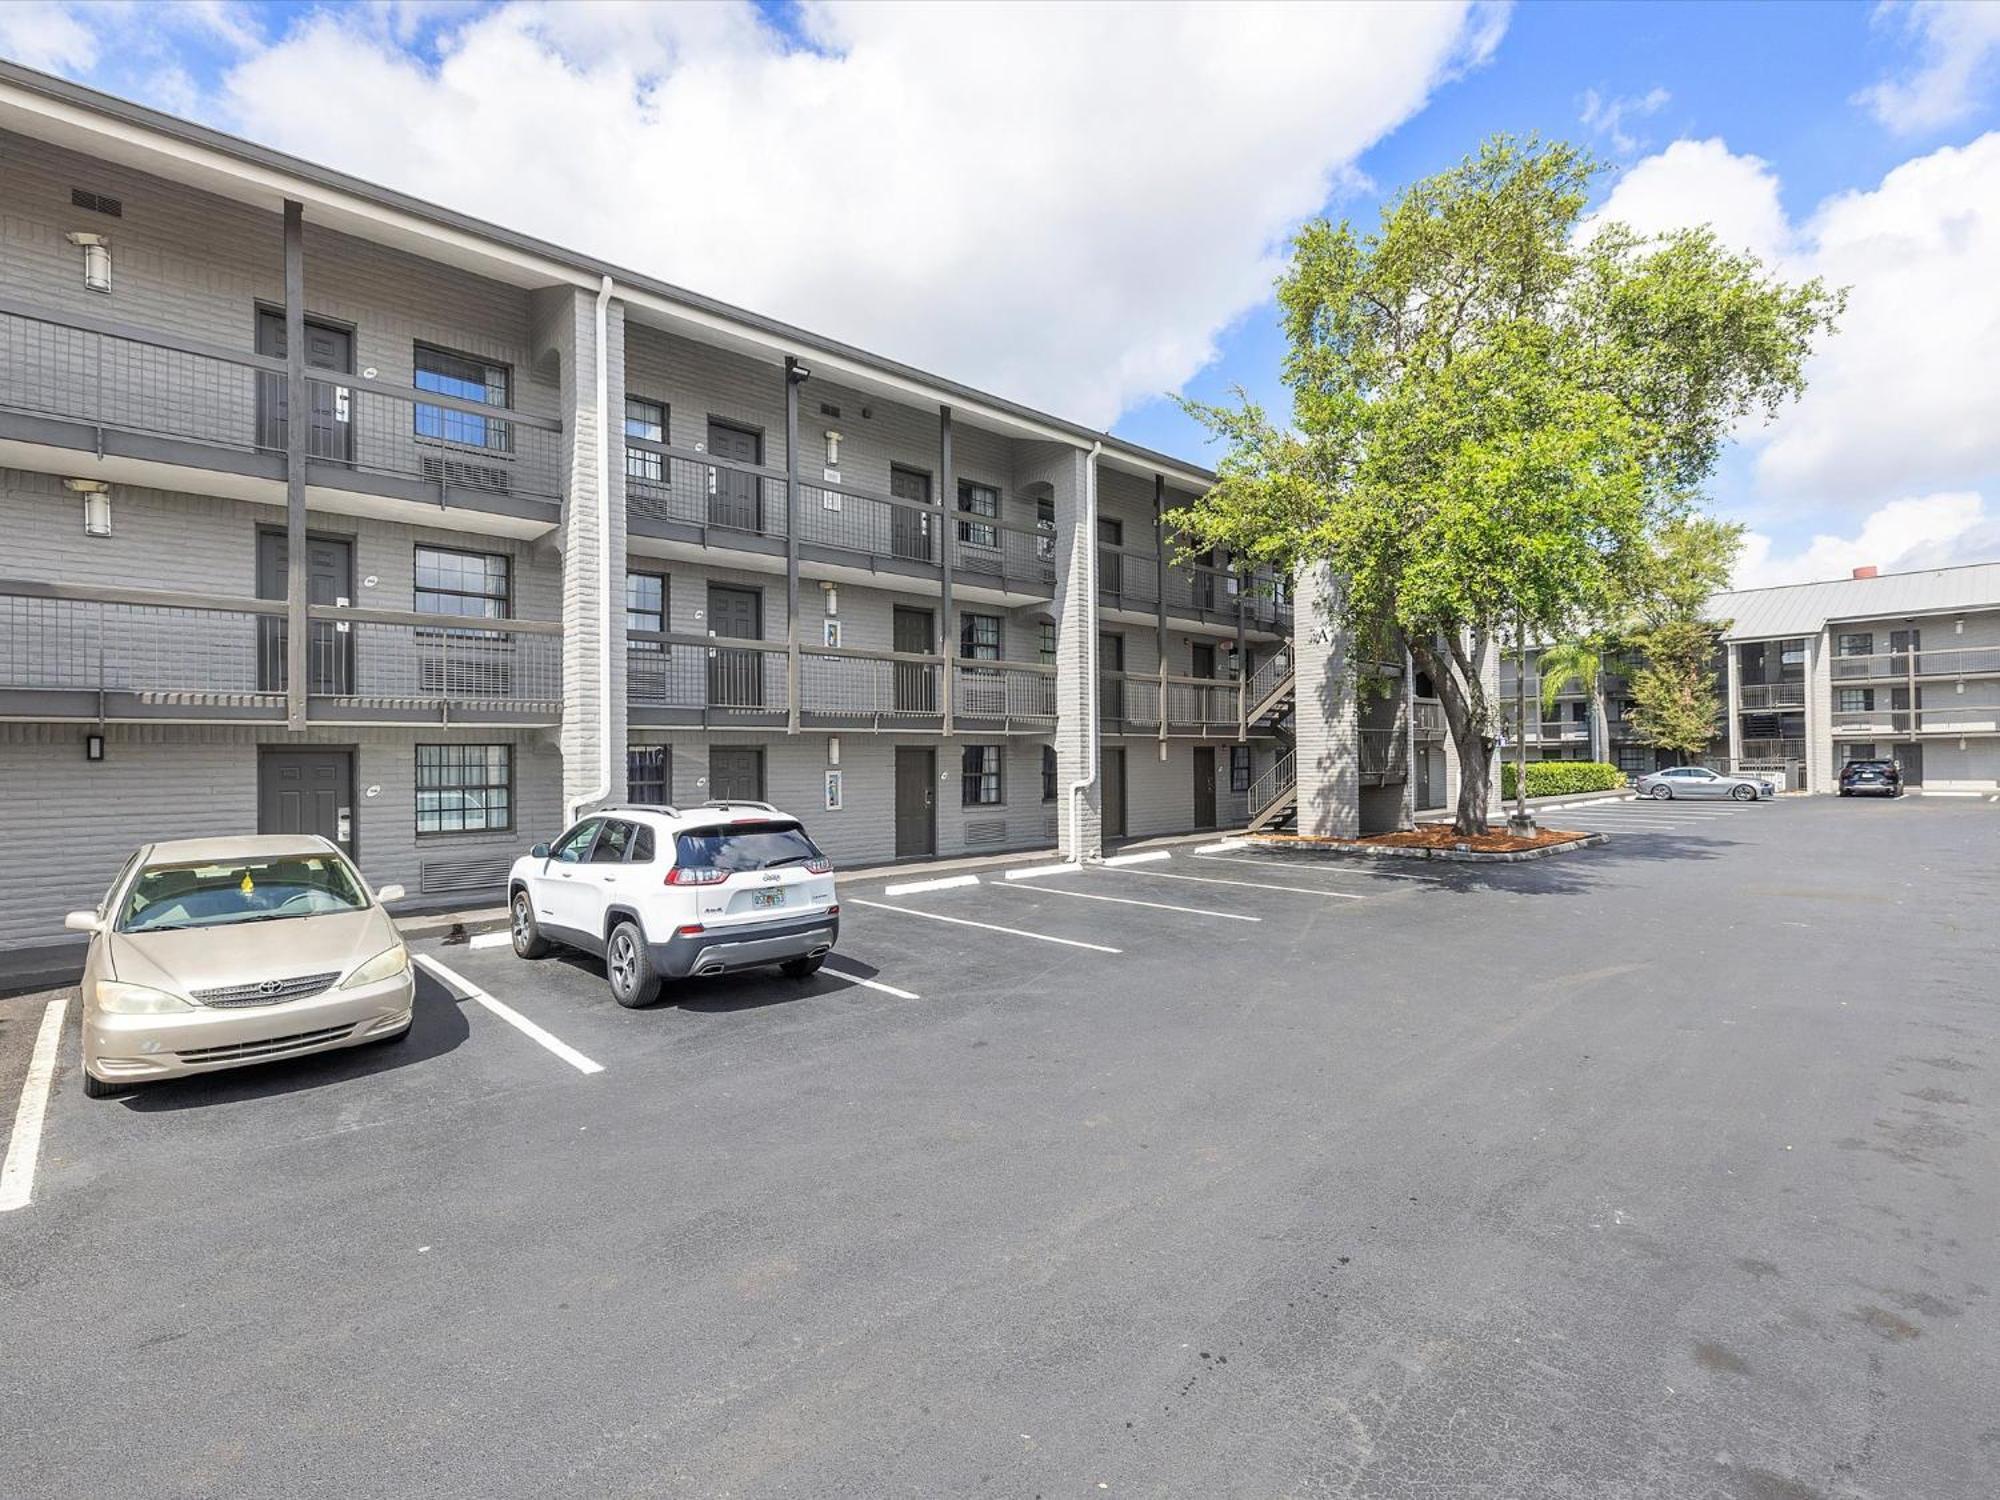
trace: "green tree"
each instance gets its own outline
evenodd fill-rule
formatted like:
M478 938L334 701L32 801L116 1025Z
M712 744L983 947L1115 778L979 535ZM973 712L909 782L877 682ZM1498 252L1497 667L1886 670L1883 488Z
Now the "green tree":
M1603 684L1608 645L1604 635L1594 635L1564 638L1544 648L1539 655L1541 711L1545 719L1554 712L1563 689L1570 680L1575 680L1590 700L1590 758L1597 762L1607 758L1608 746L1599 744L1605 722L1605 699Z
M1630 717L1642 741L1686 761L1700 758L1712 745L1721 708L1715 664L1722 632L1729 622L1710 617L1709 600L1727 586L1740 547L1741 527L1700 516L1685 516L1664 525L1652 541L1636 602L1639 619L1632 639L1644 662L1632 677Z
M1410 186L1388 203L1373 234L1319 220L1299 230L1277 292L1289 345L1283 373L1294 402L1291 427L1281 430L1240 393L1237 407L1187 406L1228 444L1215 487L1173 521L1198 547L1221 545L1282 567L1327 565L1341 582L1329 625L1350 631L1357 659L1395 659L1399 636L1434 684L1463 770L1455 823L1462 833L1484 832L1498 713L1480 678L1504 628L1551 640L1577 619L1604 619L1640 584L1650 536L1687 510L1735 426L1799 393L1805 354L1838 313L1840 298L1817 282L1787 287L1698 228L1649 240L1618 224L1583 225L1595 165L1567 144L1497 138L1456 167Z

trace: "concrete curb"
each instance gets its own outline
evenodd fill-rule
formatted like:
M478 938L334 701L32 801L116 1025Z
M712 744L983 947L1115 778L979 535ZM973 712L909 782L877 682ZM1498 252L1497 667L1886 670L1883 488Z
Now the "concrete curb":
M1265 841L1254 836L1245 841L1250 846L1307 860L1322 857L1337 859L1412 859L1474 864L1520 863L1553 857L1607 842L1609 837L1602 833L1583 833L1559 843L1522 851L1490 852L1370 845L1337 845L1333 844Z

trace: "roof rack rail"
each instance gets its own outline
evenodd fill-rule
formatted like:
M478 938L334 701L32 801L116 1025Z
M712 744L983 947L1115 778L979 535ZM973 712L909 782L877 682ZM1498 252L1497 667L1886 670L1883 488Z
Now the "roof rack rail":
M732 798L734 799L710 799L701 804L703 807L720 808L744 807L760 809L774 813L780 811L774 805L765 801L750 799Z
M594 809L595 814L618 812L633 812L662 814L672 816L679 816L680 809L670 804L608 804Z

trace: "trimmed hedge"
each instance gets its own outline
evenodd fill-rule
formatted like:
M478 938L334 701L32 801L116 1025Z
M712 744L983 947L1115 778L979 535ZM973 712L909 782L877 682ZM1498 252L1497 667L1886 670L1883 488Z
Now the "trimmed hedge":
M1619 789L1627 784L1628 776L1615 766L1602 763L1566 761L1532 761L1527 764L1527 795L1531 798L1560 795L1572 795ZM1516 795L1516 764L1510 760L1502 764L1502 796L1509 799Z

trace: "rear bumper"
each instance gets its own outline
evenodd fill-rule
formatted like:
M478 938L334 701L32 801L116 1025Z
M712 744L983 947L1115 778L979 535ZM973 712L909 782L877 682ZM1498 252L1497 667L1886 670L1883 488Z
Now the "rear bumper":
M648 945L654 970L667 979L725 973L772 965L829 951L838 940L839 916L821 913L808 917L714 929L694 934L676 933L665 942Z
M85 1008L82 1024L82 1051L85 1070L103 1082L144 1081L210 1072L251 1063L338 1049L397 1034L408 1027L413 1016L414 976L407 968L401 976L351 990L333 989L316 996L269 1006L203 1009L159 1015L116 1015Z

